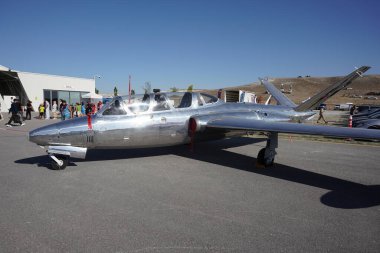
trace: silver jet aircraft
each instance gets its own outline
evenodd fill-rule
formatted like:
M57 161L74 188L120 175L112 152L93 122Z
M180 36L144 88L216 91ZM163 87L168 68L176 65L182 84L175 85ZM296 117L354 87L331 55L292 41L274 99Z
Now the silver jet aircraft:
M158 147L185 144L192 144L198 141L212 140L224 138L229 135L240 135L248 132L265 132L268 136L266 147L259 151L257 158L257 166L268 167L273 165L278 145L278 133L285 133L315 135L348 138L373 139L380 139L380 131L375 130L299 124L312 118L315 112L311 110L345 87L370 68L363 66L345 77L337 83L330 86L300 105L296 105L271 83L263 79L259 79L267 90L277 101L278 105L249 104L245 103L226 103L208 94L192 92L157 93L116 97L94 115L72 119L35 129L29 133L29 140L44 148L52 159L52 168L57 169L63 169L67 166L69 157L84 158L88 149L121 148L125 149Z

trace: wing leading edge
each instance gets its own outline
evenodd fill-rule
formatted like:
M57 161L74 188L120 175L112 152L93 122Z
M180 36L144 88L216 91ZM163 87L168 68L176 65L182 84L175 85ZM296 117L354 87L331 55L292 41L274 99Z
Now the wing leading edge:
M325 101L329 98L334 95L341 90L347 87L351 82L357 78L362 76L363 73L370 69L370 67L368 66L363 66L348 75L338 82L330 86L323 90L295 108L295 111L304 111L309 110L314 108Z
M357 78L363 76L361 75L371 68L368 66L362 66L346 76L341 80L334 84L329 86L303 103L298 106L294 103L271 83L264 79L259 78L260 82L264 85L267 91L277 100L280 105L282 105L294 108L294 110L299 112L304 111L311 110L328 99L329 98L334 95L341 90L347 87L351 82Z
M316 135L329 137L350 138L366 139L373 140L375 139L380 140L380 130L363 129L349 128L342 127L324 126L320 126L301 124L297 123L277 122L270 122L261 120L251 119L241 119L237 120L236 118L224 118L213 120L208 122L206 128L217 128L233 130L246 130L257 131L270 132L287 133L309 135Z

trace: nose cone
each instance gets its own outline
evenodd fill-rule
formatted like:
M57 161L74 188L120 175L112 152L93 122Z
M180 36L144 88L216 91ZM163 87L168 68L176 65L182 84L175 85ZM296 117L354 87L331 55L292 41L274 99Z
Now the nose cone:
M42 146L47 145L53 142L54 142L54 140L58 138L59 134L59 132L57 127L54 123L53 125L43 126L45 127L38 128L30 132L29 133L29 141L30 141L37 144Z

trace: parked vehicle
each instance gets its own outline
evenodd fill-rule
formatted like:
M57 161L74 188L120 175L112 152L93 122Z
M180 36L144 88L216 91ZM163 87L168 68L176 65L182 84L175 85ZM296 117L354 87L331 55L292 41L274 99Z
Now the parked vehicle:
M321 108L325 110L327 109L327 105L323 103L321 104L317 107L316 106L316 110L320 110Z
M338 104L334 106L334 110L341 110L346 111L350 110L350 109L353 105L353 103L348 103L344 104Z

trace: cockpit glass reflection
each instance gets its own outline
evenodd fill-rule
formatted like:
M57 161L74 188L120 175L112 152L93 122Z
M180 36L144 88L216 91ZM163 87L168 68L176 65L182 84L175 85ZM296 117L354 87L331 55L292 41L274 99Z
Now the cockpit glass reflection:
M125 105L123 101L119 99L114 100L109 106L103 113L103 115L126 115L127 113L125 109Z
M184 92L186 93L168 93L167 96L169 103L175 108L186 108L191 107L192 103L192 93L188 92Z
M209 104L217 102L218 100L217 98L208 94L202 93L200 93L200 96L203 101L204 99L204 103L207 104Z
M126 98L128 104L127 106L130 111L135 114L137 114L145 112L149 110L150 102L150 96L149 94L146 94L142 95L134 95L130 97Z
M164 94L158 94L160 93L156 94L155 94L154 98L154 102L153 111L162 111L169 110L171 109L168 103Z

